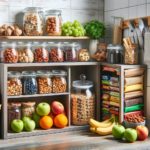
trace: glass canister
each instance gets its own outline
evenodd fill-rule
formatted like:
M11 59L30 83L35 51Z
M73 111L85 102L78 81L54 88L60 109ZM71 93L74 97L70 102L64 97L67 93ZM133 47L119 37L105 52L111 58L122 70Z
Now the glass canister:
M24 12L23 23L24 35L31 36L38 36L43 35L44 25L43 9L39 7L29 7L25 9L24 8Z
M22 106L21 111L22 113L22 117L27 116L28 117L32 117L34 112L35 112L35 104L37 103L33 102L22 102Z
M89 119L95 117L95 96L92 90L93 86L93 82L91 81L86 80L86 76L83 74L79 76L81 80L73 81L73 85L72 83L73 88L71 96L71 105L72 123L74 125L84 125L88 124Z
M33 53L31 49L31 44L29 41L28 43L18 42L17 44L18 58L18 62L23 63L32 63L34 61L34 57Z
M18 53L16 49L16 43L12 42L12 43L3 42L5 43L2 43L3 58L4 63L17 63L18 61Z
M38 62L39 63L44 62L48 62L49 60L49 54L47 48L47 46L45 42L44 43L34 42L32 48L34 55L34 62Z
M61 35L61 27L62 23L61 10L47 10L45 13L46 28L46 31L47 35L53 36L57 36Z
M22 72L23 80L23 94L26 95L30 95L37 94L38 89L37 85L36 76L36 72L32 71L24 71Z
M64 60L64 55L62 47L62 45L59 41L59 43L49 42L48 45L50 60L52 62L63 62Z
M8 72L7 87L7 94L8 96L21 95L22 93L22 89L21 74L18 72L14 71L10 71Z
M8 103L8 128L10 131L11 127L11 122L15 119L21 119L21 103L17 103L16 102L12 103Z
M63 45L64 53L65 61L74 62L74 61L78 61L78 54L77 53L79 49L79 44L74 42L75 43L64 42Z
M66 92L67 88L67 79L66 81L67 72L62 70L52 70L52 89L53 93L61 93Z
M52 93L52 87L51 72L49 71L44 70L41 70L37 71L37 77L38 89L38 93L41 94L45 94Z

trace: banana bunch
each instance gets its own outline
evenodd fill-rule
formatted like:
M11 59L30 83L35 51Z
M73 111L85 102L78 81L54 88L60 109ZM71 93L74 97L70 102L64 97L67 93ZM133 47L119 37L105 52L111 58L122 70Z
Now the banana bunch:
M116 118L112 117L111 118L101 122L95 120L91 118L89 121L90 129L90 131L96 133L100 135L108 135L112 133L112 129L115 124L115 119Z

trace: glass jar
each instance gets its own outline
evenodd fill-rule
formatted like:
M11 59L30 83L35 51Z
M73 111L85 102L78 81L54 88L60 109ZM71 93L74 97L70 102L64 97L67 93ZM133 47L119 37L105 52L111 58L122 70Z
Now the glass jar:
M48 51L46 45L46 43L44 43L34 42L33 45L32 50L33 48L34 57L34 61L39 63L44 62L48 62L49 60L49 56Z
M2 44L3 58L4 63L17 63L18 61L18 53L16 49L16 43L12 42L14 43L8 43L6 42Z
M46 31L47 35L54 36L60 36L61 34L62 19L61 16L61 10L49 10L45 12L46 27Z
M18 42L17 46L18 58L18 62L23 63L32 63L34 61L34 57L33 53L31 49L31 43L27 42L29 43Z
M34 112L35 112L35 104L37 103L33 102L23 102L22 105L22 110L21 108L22 113L22 117L26 116L27 117L32 117Z
M11 122L15 119L21 119L21 103L15 103L17 102L13 103L8 103L8 128L10 131L11 127Z
M37 94L38 88L37 88L36 73L33 71L24 71L22 72L23 80L23 94L28 95L30 95Z
M40 70L38 71L37 72L37 77L38 89L38 93L41 94L45 94L52 93L52 85L51 76L51 72L49 71L44 70Z
M78 52L78 61L82 62L86 62L90 60L90 55L88 50L86 49L80 49Z
M52 62L63 62L64 61L64 57L63 50L61 44L62 43L57 43L52 42L48 43L49 52L50 60Z
M44 25L43 18L43 9L39 7L29 7L24 10L23 25L24 35L31 36L38 36L43 35L43 32L44 28L43 30Z
M72 124L75 125L87 125L90 118L94 118L95 116L95 97L93 91L92 93L93 83L92 81L85 80L86 78L86 76L82 74L80 77L81 80L73 81L73 85L72 83L73 88L71 96L71 104Z
M22 89L21 74L18 72L14 71L10 71L8 72L7 87L7 95L10 96L21 95L22 93Z
M74 61L78 61L78 57L77 52L79 49L79 44L78 43L74 43L64 42L63 46L64 52L65 61L74 62Z
M125 64L130 64L135 65L133 64L138 64L138 52L137 45L136 44L132 44L129 49L125 49L125 61L124 59Z
M61 70L52 70L52 89L53 93L61 93L66 92L67 88L67 84L66 77L67 73L65 71Z

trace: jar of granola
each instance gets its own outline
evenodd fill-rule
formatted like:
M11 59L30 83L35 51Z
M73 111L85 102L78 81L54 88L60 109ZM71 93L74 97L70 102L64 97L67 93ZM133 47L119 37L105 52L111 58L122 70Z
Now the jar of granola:
M60 10L47 10L45 13L46 27L46 31L47 35L53 36L57 36L61 35L61 27L62 23L61 12Z
M43 13L43 9L39 7L29 7L25 9L24 8L24 12L23 23L24 35L31 36L38 36L43 35L43 32L44 28L43 30L44 24Z

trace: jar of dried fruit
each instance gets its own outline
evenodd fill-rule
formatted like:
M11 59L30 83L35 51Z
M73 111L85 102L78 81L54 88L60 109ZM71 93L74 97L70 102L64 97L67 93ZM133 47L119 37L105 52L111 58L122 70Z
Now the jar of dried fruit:
M3 57L3 62L6 63L17 63L18 61L18 53L16 49L16 43L12 42L12 43L3 42L5 43L2 43L2 47Z
M8 72L7 87L7 94L8 96L21 95L22 93L22 89L21 74L18 72L14 71L10 71Z
M34 61L34 57L33 53L31 49L31 44L29 41L28 43L18 42L17 44L18 58L18 62L23 63L32 63Z
M49 71L44 70L40 70L38 71L37 72L37 77L38 89L38 93L41 94L45 94L52 93L52 85L51 76L51 72Z
M31 36L38 36L43 35L44 25L43 9L39 7L29 7L25 9L24 8L24 12L23 23L24 35Z
M49 60L49 55L46 45L45 41L44 43L36 42L34 42L32 48L34 55L34 62L38 62L39 63L44 62L48 62Z
M52 89L53 93L62 93L66 92L67 88L67 84L66 75L67 75L66 71L62 70L52 70Z
M45 13L46 27L46 31L47 35L54 36L62 35L61 34L61 29L62 21L61 14L61 10L47 10Z
M62 45L59 41L59 43L49 42L48 45L50 60L52 62L63 62L64 60L64 55L62 47Z

